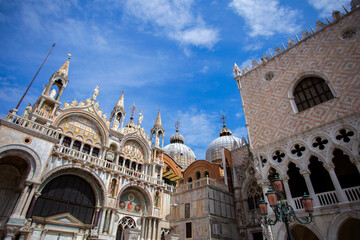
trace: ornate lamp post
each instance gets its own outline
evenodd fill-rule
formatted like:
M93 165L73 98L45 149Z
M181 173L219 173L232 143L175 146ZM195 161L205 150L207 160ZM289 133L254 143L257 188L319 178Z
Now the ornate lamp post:
M294 210L292 206L288 205L283 199L283 188L282 181L276 174L273 180L273 184L275 191L273 189L269 189L266 194L269 203L275 214L275 219L267 218L268 211L267 210L267 203L261 198L259 202L259 209L263 219L264 219L266 225L275 225L279 221L285 223L288 235L290 240L293 240L291 232L289 227L289 223L294 219L302 224L308 224L312 222L312 217L313 207L312 198L305 194L301 199L302 204L305 210L309 216L303 217L297 217Z

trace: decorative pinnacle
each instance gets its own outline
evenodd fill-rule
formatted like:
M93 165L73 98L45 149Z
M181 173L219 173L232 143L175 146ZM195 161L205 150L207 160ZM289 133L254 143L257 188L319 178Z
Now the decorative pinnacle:
M180 124L181 123L177 120L175 123L176 131L177 132L179 132Z
M224 114L222 111L221 118L220 119L223 124L224 129L226 127L225 122L226 124L226 118L227 118Z
M133 118L133 114L137 111L137 106L136 108L135 101L131 107L129 107L131 115L131 118Z

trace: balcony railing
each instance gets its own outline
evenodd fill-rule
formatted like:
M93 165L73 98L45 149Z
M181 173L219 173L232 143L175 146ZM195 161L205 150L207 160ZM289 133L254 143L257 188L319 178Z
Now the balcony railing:
M54 120L55 116L51 114L44 110L35 109L34 113L45 118L52 120Z
M360 201L360 186L356 186L358 187L355 187L344 189L346 195L349 202L358 201Z
M35 122L25 118L9 113L5 118L6 121L13 123L17 125L31 130L45 135L53 138L59 139L61 134L60 133L60 132L54 129L52 129L42 124L36 123Z
M77 161L90 166L103 168L106 170L111 170L124 175L135 180L139 180L141 181L166 187L167 191L172 191L172 186L169 185L165 186L163 181L163 180L155 178L151 176L145 174L138 171L133 170L108 161L73 149L57 144L54 148L54 152L63 158L67 158L70 160Z
M339 203L336 193L336 191L329 191L331 192L327 192L316 194L317 197L321 206L331 205Z
M222 190L228 190L228 186L223 183L211 178L204 178L190 183L184 184L179 186L174 189L174 193L181 193L181 192L190 190L196 188L204 186L212 186L218 188Z

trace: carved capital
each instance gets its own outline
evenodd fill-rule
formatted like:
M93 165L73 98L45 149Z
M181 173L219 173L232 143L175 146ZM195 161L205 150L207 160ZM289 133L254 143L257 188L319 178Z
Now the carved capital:
M328 171L334 170L335 167L333 163L326 163L328 164L324 164L325 169Z
M312 173L308 170L302 170L301 169L300 174L304 176L308 176Z

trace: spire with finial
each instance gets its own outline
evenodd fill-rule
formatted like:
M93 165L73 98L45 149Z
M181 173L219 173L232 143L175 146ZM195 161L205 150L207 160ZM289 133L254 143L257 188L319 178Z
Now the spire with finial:
M123 88L122 93L115 107L116 109L120 109L124 110L124 90Z
M69 56L67 60L57 72L62 76L66 78L68 77L69 63L69 62L71 58L71 54L69 52L68 55Z
M160 107L159 106L159 110L154 126L154 128L161 128L162 130L162 124L160 111Z
M151 134L150 140L151 139L152 142L152 138L154 134L155 136L155 147L159 147L161 148L163 147L164 137L165 130L163 129L161 119L160 108L159 106L159 111L153 128L150 130ZM162 143L160 143L160 141L161 139Z
M135 101L131 107L129 107L131 115L130 120L131 118L131 122L133 119L133 115L137 110L137 106L136 108Z
M227 117L223 114L225 113L222 113L220 119L223 124L223 129L221 129L219 134L220 138L222 136L231 136L232 134L231 130L227 128L226 127L226 119Z
M180 124L181 123L177 120L175 123L176 132L179 132Z

